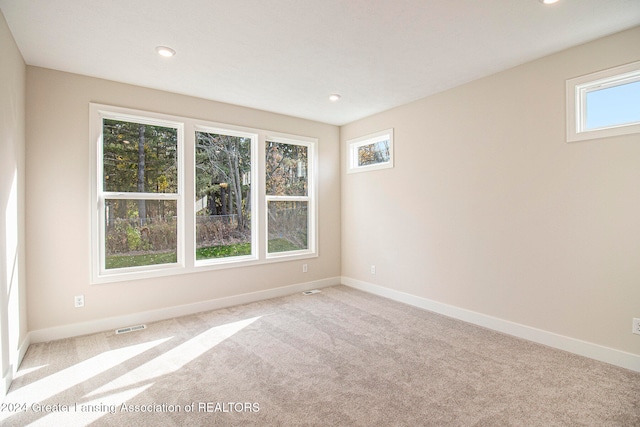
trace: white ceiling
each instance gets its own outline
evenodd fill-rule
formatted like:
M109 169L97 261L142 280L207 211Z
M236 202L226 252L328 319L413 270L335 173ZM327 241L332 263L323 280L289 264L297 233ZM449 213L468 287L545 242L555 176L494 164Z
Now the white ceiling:
M0 0L0 6L27 64L107 79L261 109L338 125L344 124L599 37L640 25L640 0L561 0L556 5L546 6L535 0L128 0ZM154 50L157 45L171 46L178 54L169 59L159 57ZM327 99L331 93L341 93L342 99L334 104Z

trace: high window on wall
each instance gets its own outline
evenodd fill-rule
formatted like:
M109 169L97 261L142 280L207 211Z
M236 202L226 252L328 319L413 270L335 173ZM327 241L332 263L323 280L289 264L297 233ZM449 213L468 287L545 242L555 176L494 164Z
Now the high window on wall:
M347 173L361 172L381 169L392 168L394 164L393 151L393 129L388 129L347 141Z
M640 61L630 64L567 80L567 140L571 142L627 134L640 133Z
M91 104L91 130L93 175L92 194L92 282L96 283L143 278L313 256L316 252L316 215L315 158L316 140L312 138L273 134L263 131L113 107Z

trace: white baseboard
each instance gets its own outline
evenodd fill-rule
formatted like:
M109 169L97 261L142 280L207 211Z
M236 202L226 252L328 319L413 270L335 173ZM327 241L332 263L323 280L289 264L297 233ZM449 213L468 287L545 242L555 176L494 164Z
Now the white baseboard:
M343 276L342 283L347 286L407 304L510 335L600 361L635 371L640 373L640 355L630 353L554 333L457 307L432 300Z
M204 301L196 303L172 307L91 321L31 331L29 335L31 344L85 335L128 326L157 321L243 304L289 295L297 292L336 285L340 284L340 277L325 279L297 284L237 295Z
M21 345L19 353L19 362L23 358L30 343L38 343L95 333L127 326L163 320L181 316L279 297L316 288L321 288L341 284L370 293L394 300L503 333L635 371L640 373L640 355L634 354L565 336L465 309L343 276L303 283L184 305L133 314L62 326L31 331ZM2 380L2 386L9 387L15 369L10 369Z

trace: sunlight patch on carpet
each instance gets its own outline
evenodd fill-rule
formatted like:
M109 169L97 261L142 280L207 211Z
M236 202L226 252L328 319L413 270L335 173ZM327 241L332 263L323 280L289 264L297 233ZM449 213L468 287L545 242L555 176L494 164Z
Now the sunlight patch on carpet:
M92 378L138 355L171 339L170 337L153 341L104 352L87 360L43 378L18 389L10 391L5 399L5 403L12 402L18 403L25 402L41 402ZM0 421L13 414L9 412L0 412Z
M214 327L183 343L148 362L108 383L86 395L87 397L110 392L116 390L147 382L161 376L173 373L225 340L251 324L262 316L260 316Z
M52 412L30 424L29 427L44 426L42 427L59 426L87 426L103 416L120 412L122 404L143 392L153 384L151 384L113 394L97 399L85 402L79 402L71 404L68 411Z
M22 377L45 367L50 365L39 365L41 366L37 366L29 368L22 368L15 374L14 379L14 380Z

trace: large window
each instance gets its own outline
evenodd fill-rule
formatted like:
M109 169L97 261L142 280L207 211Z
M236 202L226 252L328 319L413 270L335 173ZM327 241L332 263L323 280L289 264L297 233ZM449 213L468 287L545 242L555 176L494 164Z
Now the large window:
M252 208L252 175L253 167L252 154L256 149L257 135L220 129L203 129L195 132L195 180L196 260L201 261L213 259L251 256L256 254Z
M133 279L305 257L316 256L315 148L316 140L311 138L268 134L263 131L113 107L91 104L93 173L92 196L92 283Z
M572 79L567 81L567 138L570 142L625 134L640 133L640 62L634 63Z
M96 149L99 175L98 186L96 194L98 226L98 260L97 271L103 276L114 270L139 271L152 266L157 269L175 267L181 260L182 240L177 227L182 220L182 210L181 153L183 130L181 123L107 112L98 112L99 137Z
M267 253L271 255L294 252L308 252L315 234L309 223L313 217L313 210L311 193L314 187L310 187L310 176L313 172L310 161L313 157L311 144L281 139L271 138L266 143L266 182L267 224L268 242Z

